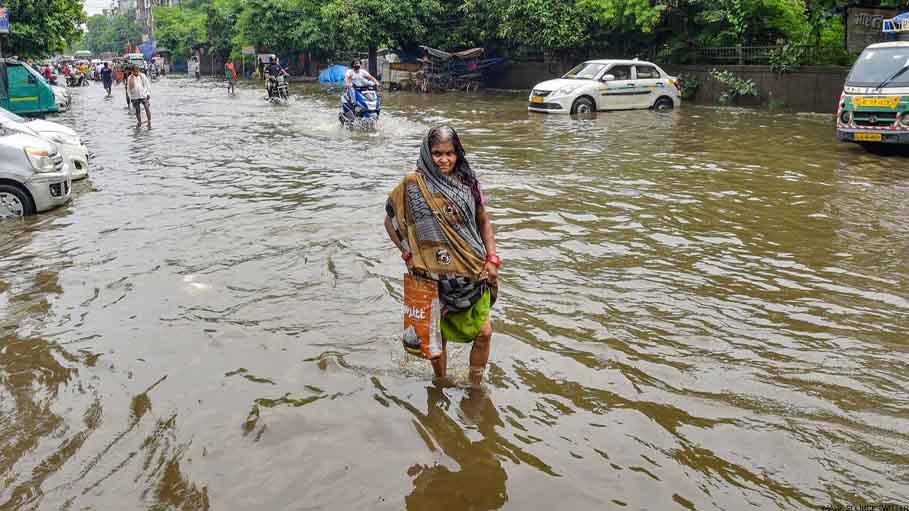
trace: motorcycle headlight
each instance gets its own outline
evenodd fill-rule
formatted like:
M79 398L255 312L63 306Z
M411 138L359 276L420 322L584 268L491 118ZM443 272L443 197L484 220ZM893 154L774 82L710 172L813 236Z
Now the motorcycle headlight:
M45 149L30 147L26 147L24 150L33 168L38 172L51 172L55 171L54 163L49 152Z
M59 144L68 145L82 145L80 139L61 133L46 133L45 136L52 141Z

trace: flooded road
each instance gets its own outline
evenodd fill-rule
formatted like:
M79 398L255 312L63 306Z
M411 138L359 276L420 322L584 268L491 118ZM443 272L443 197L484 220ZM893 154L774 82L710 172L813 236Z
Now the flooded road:
M909 503L909 158L874 156L836 142L829 117L688 106L669 115L646 112L613 113L589 120L527 114L524 95L501 93L431 96L386 92L382 128L376 134L347 133L336 125L337 94L295 84L291 106L270 107L249 87L229 99L220 84L170 79L152 85L153 130L135 130L121 95L106 100L98 86L76 90L71 112L57 118L81 132L95 156L89 180L75 185L75 198L69 206L22 222L0 223L0 510L631 509L661 510L812 509L836 503ZM457 126L485 189L504 264L486 392L432 386L430 364L410 359L399 345L402 263L382 227L386 195L416 160L420 138L438 122ZM467 373L466 348L449 357L453 374Z

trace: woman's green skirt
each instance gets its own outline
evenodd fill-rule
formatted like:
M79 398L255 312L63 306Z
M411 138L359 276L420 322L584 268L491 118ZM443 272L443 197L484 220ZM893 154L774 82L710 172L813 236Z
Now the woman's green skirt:
M462 343L469 343L474 341L479 334L482 328L489 319L489 314L491 306L491 294L489 290L486 290L477 302L470 308L464 311L447 315L443 317L440 323L442 338L449 342Z

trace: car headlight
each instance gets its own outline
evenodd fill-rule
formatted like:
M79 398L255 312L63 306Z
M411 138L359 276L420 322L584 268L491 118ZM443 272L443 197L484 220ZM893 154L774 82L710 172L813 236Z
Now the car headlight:
M26 147L24 150L33 168L38 172L54 172L56 169L53 161L49 152L45 149L30 147Z
M851 111L845 110L841 112L840 118L840 122L843 124L848 125L851 123L852 119L852 115Z
M560 88L553 92L551 96L557 96L570 95L580 87L577 86L567 86Z
M47 138L56 143L66 145L82 145L80 139L72 136L61 133L52 132L50 133L43 133Z

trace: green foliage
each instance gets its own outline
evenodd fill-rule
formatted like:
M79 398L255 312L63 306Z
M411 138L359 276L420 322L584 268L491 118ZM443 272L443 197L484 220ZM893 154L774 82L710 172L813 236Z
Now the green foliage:
M87 31L83 37L83 42L86 48L96 55L103 52L113 52L121 54L125 51L128 45L138 45L141 41L142 30L135 21L135 14L130 11L125 14L113 16L95 15L91 16L87 19L86 26Z
M523 1L491 0L498 5L496 10L500 15L497 35L504 40L520 41L526 46L559 51L563 51L578 48L590 42L591 12L574 0L529 0Z
M1 3L9 9L10 23L10 33L4 51L4 55L17 55L22 58L42 57L62 50L78 42L82 35L80 26L87 21L81 0L5 0Z
M700 80L695 77L686 75L680 75L679 77L680 95L683 100L690 100L695 96L701 84Z
M770 52L769 59L769 64L772 71L779 74L788 73L796 70L805 62L807 55L806 46L796 41L790 41Z
M335 41L343 48L375 48L383 46L395 47L422 44L429 31L429 21L441 12L441 5L438 0L329 0L322 7L320 11L323 22Z
M805 3L801 0L690 0L681 3L695 22L698 43L705 46L721 46L773 44L777 39L793 39L803 34L805 25Z
M734 104L740 97L749 96L758 96L758 90L757 86L753 80L745 80L738 77L730 71L720 71L713 69L710 73L711 78L717 81L723 85L724 89L719 98L720 103L725 105Z
M569 65L586 58L611 56L651 58L663 63L689 63L702 47L776 45L778 40L787 42L771 56L771 64L776 72L787 72L807 63L849 64L851 58L844 49L844 28L837 10L846 0L184 0L179 6L156 9L156 36L160 45L172 48L177 56L185 55L193 44L206 43L217 56L236 55L241 47L249 45L284 55L303 50L328 58L384 47L414 50L420 44L446 49L463 49L479 45L503 55L544 54ZM77 0L12 0L17 1L71 2ZM882 4L893 4L904 0L882 0Z
M173 7L156 7L154 10L155 26L156 24L155 35L158 45L170 49L176 57L185 57L189 54L193 45L208 40L207 27L207 15L200 9L175 6Z

